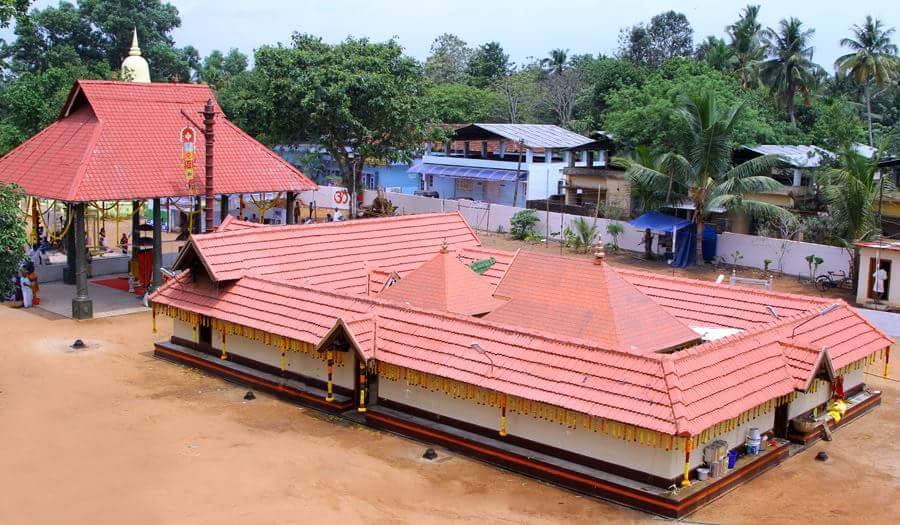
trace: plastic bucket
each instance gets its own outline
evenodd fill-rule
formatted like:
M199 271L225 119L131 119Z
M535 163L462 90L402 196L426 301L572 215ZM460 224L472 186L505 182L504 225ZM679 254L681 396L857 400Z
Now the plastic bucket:
M698 468L697 471L698 480L703 481L708 479L710 470L707 468Z
M728 468L731 469L735 468L736 463L737 459L737 451L731 451L728 455Z

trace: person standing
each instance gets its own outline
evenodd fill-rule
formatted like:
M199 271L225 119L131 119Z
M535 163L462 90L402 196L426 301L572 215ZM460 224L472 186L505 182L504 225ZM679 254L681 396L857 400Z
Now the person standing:
M27 286L30 288L31 296L31 305L36 306L40 304L38 276L36 272L35 265L31 262L27 262L25 266L25 279L22 283L27 282Z
M28 277L28 273L26 268L22 268L20 279L23 298L23 302L22 304L23 308L31 308L33 305L33 294L32 285Z

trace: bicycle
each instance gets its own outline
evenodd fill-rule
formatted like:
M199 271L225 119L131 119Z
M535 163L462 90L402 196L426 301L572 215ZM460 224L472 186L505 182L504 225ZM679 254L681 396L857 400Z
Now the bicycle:
M825 274L817 276L815 280L815 286L818 290L823 292L829 289L834 289L841 288L852 289L852 278L844 271L840 271L836 272L830 271Z

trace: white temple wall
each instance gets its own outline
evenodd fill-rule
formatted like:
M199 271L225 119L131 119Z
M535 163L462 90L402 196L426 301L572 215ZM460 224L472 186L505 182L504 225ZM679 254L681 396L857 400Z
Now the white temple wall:
M174 337L178 337L189 341L193 341L193 332L191 324L185 321L182 321L178 319L173 319L173 328L172 332ZM160 322L163 318L160 316L157 317L157 322Z
M674 478L683 474L684 462L684 449L669 451L615 438L602 433L580 428L572 429L565 425L509 411L507 415L507 432L512 435L603 461L666 478ZM500 408L475 404L471 400L452 398L441 391L435 392L416 386L410 386L404 381L380 380L379 385L379 396L392 401L489 429L496 429L499 433ZM727 441L730 449L743 445L749 428L759 428L762 433L774 427L774 409L737 427L733 430L714 438ZM703 464L702 445L692 451L690 465L691 470Z
M797 393L794 399L790 404L788 411L788 418L791 419L804 413L828 401L831 396L831 392L830 385L818 380L813 380L818 382L818 388L816 392L806 393Z
M261 342L238 335L228 335L226 341L228 355L236 355L250 359L275 367L280 367L280 354L278 346L267 346ZM305 353L288 350L286 358L286 370L311 378L327 381L326 361ZM344 356L344 364L340 366L336 363L334 367L334 384L350 389L354 387L353 353L348 353ZM174 318L173 323L173 335L192 342L194 338L191 324ZM221 350L221 332L213 330L212 345L216 350Z

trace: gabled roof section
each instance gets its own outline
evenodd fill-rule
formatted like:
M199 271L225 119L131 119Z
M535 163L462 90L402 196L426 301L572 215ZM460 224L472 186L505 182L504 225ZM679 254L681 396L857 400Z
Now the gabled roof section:
M229 122L222 113L209 86L197 84L146 83L79 80L75 83L58 120L0 159L0 182L19 184L29 195L74 202L97 200L127 200L204 194L204 144L201 112L207 100L212 100L217 112L215 127L215 194L313 190L317 186L287 162ZM182 168L180 130L188 125L196 128L195 161L195 189L187 188Z
M494 287L485 279L474 272L444 246L434 257L406 275L402 280L381 292L380 297L402 304L407 304L426 309L474 316L486 314L505 302L493 296Z
M801 391L806 391L819 371L823 368L830 379L834 379L835 373L826 347L818 349L797 345L783 341L779 343L792 373L797 382L795 388Z
M596 264L595 261L520 251L493 293L496 297L510 299L507 303L485 317L493 321L591 341L601 347L637 354L671 350L689 343L699 342L700 336L623 278L612 268L605 263Z
M525 147L536 148L568 149L590 143L592 139L554 125L542 124L513 124L491 123L476 123L455 130L453 140L487 140L501 138L517 143L522 141Z
M480 241L461 215L455 212L442 214L426 214L303 225L271 226L226 231L192 236L190 243L209 269L211 278L216 281L234 280L249 272L286 281L324 287L331 290L366 294L370 269L383 269L397 272L401 277L432 257L444 242L453 250L480 246Z
M333 326L316 346L317 351L326 351L331 344L349 343L366 362L374 357L376 345L376 331L377 317L371 313L362 313L339 317Z

